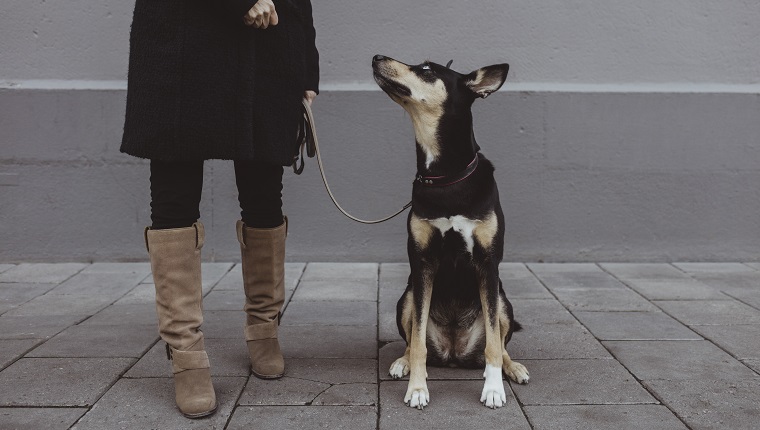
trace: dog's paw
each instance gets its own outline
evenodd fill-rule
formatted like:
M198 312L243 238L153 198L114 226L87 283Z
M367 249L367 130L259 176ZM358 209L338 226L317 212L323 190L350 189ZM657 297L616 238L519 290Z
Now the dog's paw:
M402 378L408 374L410 370L409 362L404 355L393 362L390 367L389 372L390 376L394 379L398 379Z
M513 381L519 384L526 384L529 382L530 378L529 372L525 366L517 362L512 361L509 366L504 366L504 373Z
M506 404L506 395L503 382L501 376L501 369L495 366L487 365L484 373L485 381L480 401L487 407L492 408L500 408Z
M405 396L404 401L409 407L416 408L421 410L429 404L430 398L429 392L426 386L415 388L409 386Z

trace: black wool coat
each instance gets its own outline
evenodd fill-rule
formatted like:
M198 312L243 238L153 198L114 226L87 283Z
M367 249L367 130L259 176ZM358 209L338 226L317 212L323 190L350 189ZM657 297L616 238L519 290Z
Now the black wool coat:
M258 160L283 165L291 165L296 151L296 136L301 114L300 104L305 90L318 91L319 68L310 0L274 0L280 23L264 30L243 25L243 17L257 0L136 0L131 32L126 115L121 151L138 157L168 161L188 161L210 159Z

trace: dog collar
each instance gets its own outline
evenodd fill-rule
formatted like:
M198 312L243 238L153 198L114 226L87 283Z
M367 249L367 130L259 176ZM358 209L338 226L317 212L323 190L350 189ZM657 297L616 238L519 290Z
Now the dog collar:
M478 154L476 154L472 162L462 171L455 175L445 176L423 176L419 174L416 177L415 182L428 186L439 186L437 187L452 185L465 179L471 175L476 169L478 165Z

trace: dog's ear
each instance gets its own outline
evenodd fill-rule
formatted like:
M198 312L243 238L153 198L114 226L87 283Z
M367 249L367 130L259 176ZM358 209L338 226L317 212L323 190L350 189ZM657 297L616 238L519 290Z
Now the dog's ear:
M478 97L485 98L492 93L496 91L502 86L506 79L509 68L509 64L498 64L481 68L472 72L464 77L466 86Z

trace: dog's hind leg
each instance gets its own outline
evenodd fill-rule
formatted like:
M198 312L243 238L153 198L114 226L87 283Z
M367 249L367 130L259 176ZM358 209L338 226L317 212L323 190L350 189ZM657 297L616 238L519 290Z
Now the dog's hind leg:
M405 376L409 373L410 365L410 347L411 341L410 337L412 330L413 295L411 289L407 289L398 302L397 310L399 330L404 337L407 345L403 356L395 360L390 367L389 372L390 376L394 379L399 379Z
M507 304L502 301L500 296L500 310L499 314L501 337L503 368L504 373L513 381L519 384L527 384L530 378L529 373L526 367L518 362L512 361L506 349L506 339L510 329L510 319L506 308Z
M426 382L427 376L426 365L427 357L426 336L435 268L428 264L423 264L414 280L411 304L411 326L408 345L410 377L408 386L404 401L411 407L422 409L429 403L430 397Z
M486 270L481 270L479 274L479 285L481 302L485 325L485 336L486 340L485 355L486 367L484 373L485 382L481 396L481 402L486 406L492 408L502 407L506 402L506 395L502 378L502 367L503 363L502 352L503 338L501 332L501 322L499 316L501 308L498 290L499 284L498 275Z

